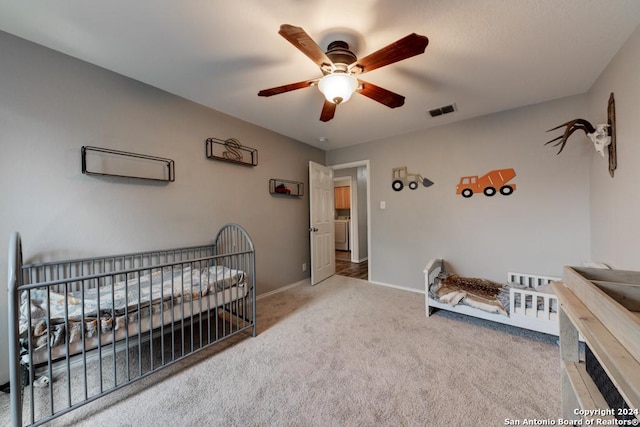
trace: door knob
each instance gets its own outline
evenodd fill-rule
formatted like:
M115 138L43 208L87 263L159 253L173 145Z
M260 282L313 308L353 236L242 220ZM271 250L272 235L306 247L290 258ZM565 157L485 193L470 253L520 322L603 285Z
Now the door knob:
M309 231L312 232L317 232L318 230L317 228L313 227L314 228L309 228Z

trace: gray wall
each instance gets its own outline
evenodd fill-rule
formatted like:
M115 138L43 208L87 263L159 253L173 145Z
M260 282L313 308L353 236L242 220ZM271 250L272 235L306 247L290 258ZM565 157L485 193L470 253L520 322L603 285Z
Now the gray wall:
M0 157L2 208L0 215L0 260L6 260L9 236L15 231L22 233L25 261L112 254L156 248L165 248L211 242L218 228L228 222L237 222L246 228L256 244L258 294L305 279L309 273L302 271L302 263L309 263L308 216L308 199L273 197L268 192L270 177L301 181L308 189L308 160L324 163L325 155L322 151L114 73L0 32L0 145L3 151ZM83 145L103 147L175 159L177 180L164 186L128 179L104 179L81 175L80 150ZM259 164L255 169L206 159L204 141L211 136L223 139L233 137L259 150ZM0 292L0 342L7 342L6 292ZM4 346L0 353L0 383L8 379L8 364ZM0 263L0 277L7 278L6 261Z
M586 116L587 110L587 96L582 95L503 112L410 134L328 152L326 161L330 165L370 159L372 243L369 258L373 281L418 290L424 287L422 270L430 258L443 256L457 273L503 281L508 271L531 272L550 275L561 275L563 265L590 261L589 194L589 170L592 148L579 137L569 143L561 155L556 156L556 149L543 144L556 134L545 133L547 129L573 118ZM465 199L454 193L460 176L485 174L492 169L515 168L517 190L509 197L499 195L489 198L481 194ZM407 166L410 172L419 173L435 182L434 186L396 192L391 187L391 168ZM387 209L380 209L380 201L385 201Z
M612 179L608 172L608 160L597 155L592 155L591 180L591 217L592 255L594 260L605 262L618 269L640 270L640 258L638 248L640 240L640 197L638 187L640 183L640 126L638 122L640 114L640 36L640 26L613 59L589 92L589 117L593 123L606 123L607 106L609 95L613 91L615 95L617 127L616 125L618 167Z
M586 94L494 114L425 131L327 152L327 165L370 159L371 165L372 253L369 257L374 281L415 289L423 289L422 268L431 257L444 257L456 272L502 281L508 270L561 276L563 265L573 265L588 261L604 262L614 268L640 270L637 246L640 239L640 199L637 188L640 181L640 129L636 123L640 113L640 26L620 50ZM611 92L615 94L616 103L618 168L613 179L608 175L607 160L598 155L583 133L574 133L561 155L556 156L553 148L542 144L560 133L546 133L545 130L575 118L585 118L594 123L606 123L607 101ZM495 196L490 199L479 195L466 200L454 194L460 176L485 173L493 168L515 167L517 191L509 197ZM436 182L433 187L395 193L390 188L391 168L408 165L410 171L420 173ZM388 209L380 210L379 203L384 200Z

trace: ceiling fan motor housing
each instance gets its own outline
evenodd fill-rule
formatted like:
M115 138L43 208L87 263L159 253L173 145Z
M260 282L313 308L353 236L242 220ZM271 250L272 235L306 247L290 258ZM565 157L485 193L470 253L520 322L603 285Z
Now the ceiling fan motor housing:
M337 66L343 65L346 72L346 66L355 62L356 62L357 58L355 54L349 50L349 46L346 42L342 41L333 41L328 45L328 49L326 53L327 57Z

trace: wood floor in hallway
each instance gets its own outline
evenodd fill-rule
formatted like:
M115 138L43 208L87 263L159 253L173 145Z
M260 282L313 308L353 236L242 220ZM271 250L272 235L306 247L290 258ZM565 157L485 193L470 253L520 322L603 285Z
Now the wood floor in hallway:
M335 261L336 267L336 274L338 275L352 277L361 279L366 280L368 279L368 261L364 261L360 263L352 263L350 260L351 253L347 251L336 251L336 257Z

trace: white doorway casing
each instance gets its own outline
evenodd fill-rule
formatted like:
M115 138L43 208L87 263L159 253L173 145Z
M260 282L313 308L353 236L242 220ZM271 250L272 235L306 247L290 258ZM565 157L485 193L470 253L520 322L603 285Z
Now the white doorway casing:
M371 267L372 263L371 254L371 208L370 185L370 160L363 160L349 163L329 166L334 170L338 170L356 168L362 171L362 176L366 183L366 239L367 251L365 259L368 260L369 265L368 272L368 280L371 281ZM362 195L358 195L358 191L354 190L358 185L352 181L351 184L351 220L350 224L351 256L351 261L357 263L363 261L361 254L360 241L360 233L358 225L358 219L361 213L358 208L359 204L358 202Z
M354 208L355 200L357 200L357 194L354 193L352 176L342 176L336 177L334 172L334 187L349 187L350 191L350 211L352 216L357 210L357 206L354 212ZM348 240L349 240L348 249L351 253L351 262L355 262L356 257L354 254L358 254L358 248L357 235L354 235L354 228L358 229L357 228L357 218L350 219L349 223ZM336 250L340 249L336 243ZM354 220L356 225L355 228L354 226ZM336 213L338 209L336 205ZM339 220L341 218L335 217ZM337 232L336 237L337 239Z

